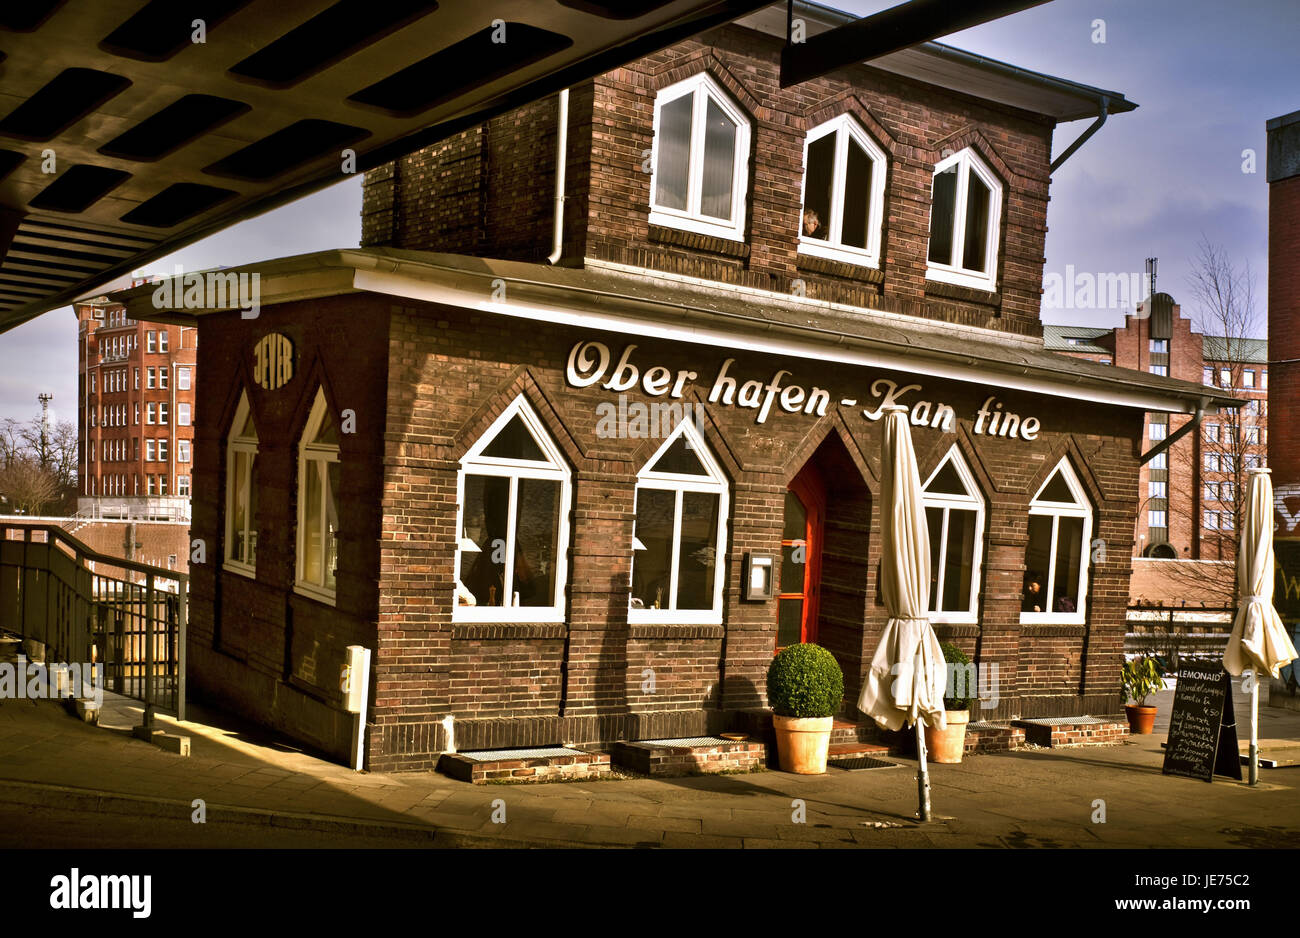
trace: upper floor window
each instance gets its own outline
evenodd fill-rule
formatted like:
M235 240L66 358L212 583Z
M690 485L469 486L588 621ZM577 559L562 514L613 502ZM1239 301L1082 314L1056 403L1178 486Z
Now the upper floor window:
M1212 386L1215 384L1215 373L1213 368L1209 367L1203 367L1203 385Z
M1242 386L1245 388L1255 388L1255 371L1252 369L1244 369L1242 373Z
M455 598L452 617L459 621L563 621L571 488L571 472L546 429L523 395L515 399L461 460Z
M1169 349L1167 339L1152 339L1148 341L1151 354L1167 354Z
M255 571L257 538L258 478L258 436L245 392L241 397L227 437L225 564L227 568L251 576Z
M692 420L684 418L637 475L632 576L629 616L630 623L673 622L699 624L721 624L723 589L722 562L725 555L729 484Z
M189 390L191 387L191 368L182 366L177 368L177 388L180 390Z
M168 351L169 333L164 330L158 333L158 351L164 353Z
M1162 376L1168 376L1168 364L1153 364L1148 367L1150 371L1153 375Z
M872 267L879 267L887 160L884 153L849 115L842 115L810 131L805 142L803 193L803 208L800 225L799 251L805 253Z
M335 599L339 521L337 500L340 474L338 425L327 403L323 390L318 388L299 446L297 556L296 588L305 594L331 602Z
M155 331L147 331L146 336L146 348L147 352L152 353L156 352L157 348L156 340L157 334Z
M1088 579L1089 551L1092 526L1092 509L1084 491L1067 458L1063 458L1030 503L1028 533L1025 558L1025 588L1022 606L1022 623L1084 623Z
M743 241L744 235L750 125L739 109L707 74L702 73L661 90L656 99L654 126L654 149L650 222L693 232Z
M937 163L934 174L928 257L927 278L991 292L995 289L996 269L1002 186L973 150L967 148Z
M955 444L925 483L923 498L927 521L931 560L930 616L933 621L976 623L985 508L983 499L965 462Z

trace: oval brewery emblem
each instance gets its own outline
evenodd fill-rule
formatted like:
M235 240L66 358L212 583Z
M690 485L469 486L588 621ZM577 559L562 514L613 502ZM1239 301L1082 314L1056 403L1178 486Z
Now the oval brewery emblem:
M254 347L254 379L258 385L267 390L276 390L288 383L293 378L294 352L293 345L289 338L279 333L271 333L258 340Z

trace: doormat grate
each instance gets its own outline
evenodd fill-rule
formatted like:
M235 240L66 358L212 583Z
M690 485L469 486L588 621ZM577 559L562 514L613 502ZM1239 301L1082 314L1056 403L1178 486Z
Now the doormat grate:
M469 751L457 753L458 755L476 762L490 762L511 760L547 758L564 756L585 755L583 751L562 747L484 751Z
M1092 725L1106 723L1103 720L1089 716L1076 716L1072 717L1027 718L1016 721L1020 723L1042 726L1077 725Z
M900 764L866 756L849 759L837 759L828 761L828 765L847 770L863 770L899 767Z
M710 747L724 745L733 745L753 742L752 740L742 741L729 740L718 737L691 737L687 738L677 738L633 741L629 745L651 748L669 748Z

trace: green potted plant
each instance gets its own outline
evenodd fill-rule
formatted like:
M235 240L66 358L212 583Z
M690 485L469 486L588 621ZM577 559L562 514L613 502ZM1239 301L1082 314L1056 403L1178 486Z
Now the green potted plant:
M1146 698L1164 687L1162 675L1156 661L1151 656L1125 660L1122 669L1122 690L1125 701L1135 701L1124 706L1131 734L1152 734L1157 707L1146 705Z
M968 656L953 643L942 643L941 647L948 666L948 678L944 701L946 724L946 729L940 730L926 725L925 730L926 745L931 761L946 764L956 764L962 761L974 679L974 673Z
M833 655L823 647L810 643L789 645L776 655L768 671L766 683L769 704L772 708L781 770L800 774L824 774L834 716L842 700L844 687L842 670Z

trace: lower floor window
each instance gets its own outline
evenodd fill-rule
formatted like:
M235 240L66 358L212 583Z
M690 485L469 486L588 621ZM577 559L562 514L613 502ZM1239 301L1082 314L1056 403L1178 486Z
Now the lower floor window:
M716 549L721 498L718 494L642 487L637 491L636 532L637 541L632 578L632 607L652 610L708 610L714 607L714 580L717 568Z
M463 533L469 544L462 542L462 582L473 596L477 606L551 607L555 600L556 555L559 536L562 495L561 480L465 474Z
M1077 517L1031 514L1029 518L1029 538L1026 550L1026 584L1022 612L1075 613L1080 607L1079 589L1083 550L1084 519Z

